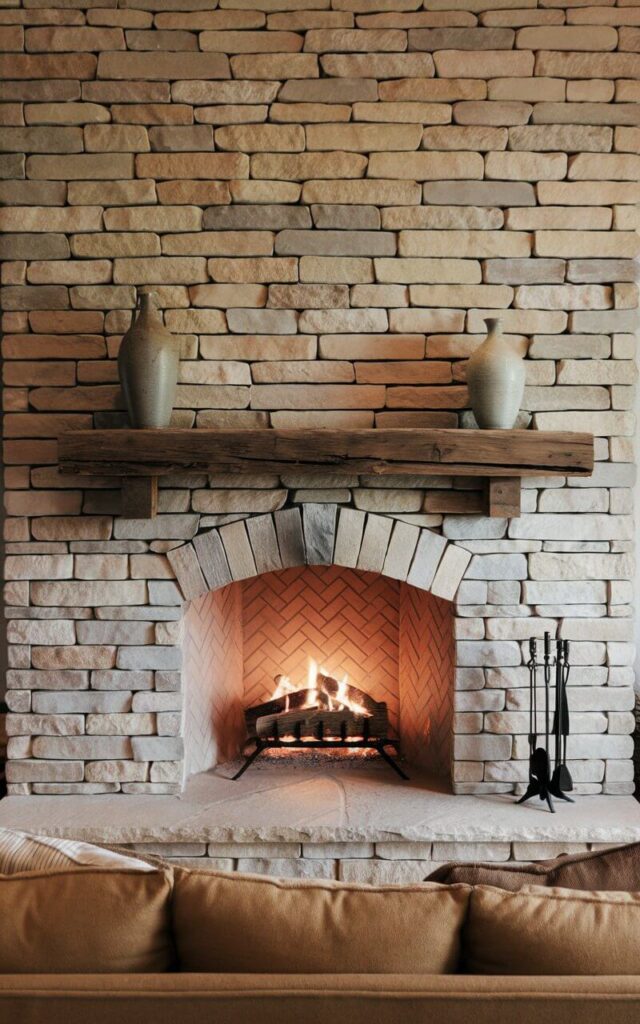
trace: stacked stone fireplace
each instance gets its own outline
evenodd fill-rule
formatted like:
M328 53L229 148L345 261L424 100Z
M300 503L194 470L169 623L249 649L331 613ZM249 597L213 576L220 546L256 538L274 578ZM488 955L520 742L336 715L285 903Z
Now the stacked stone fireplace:
M571 640L569 765L579 794L626 795L633 790L632 510L638 200L640 67L636 0L612 5L569 0L219 0L52 1L18 0L2 9L0 73L5 79L0 174L5 436L8 785L11 796L131 796L173 796L204 772L223 772L242 747L242 710L265 693L278 669L300 672L274 614L285 590L306 589L308 612L295 621L299 636L311 625L314 602L341 586L344 602L332 622L359 608L365 644L350 635L328 653L357 685L386 700L408 763L439 775L459 795L519 792L528 773L527 640L547 632ZM220 429L474 427L466 385L466 360L483 340L486 317L501 316L505 333L526 352L527 383L519 426L543 431L586 430L595 436L596 470L591 478L526 478L521 518L480 516L481 486L468 478L289 472L237 476L179 471L163 479L155 519L123 519L119 478L66 476L58 471L57 435L126 425L115 360L135 302L135 286L154 286L167 327L180 337L182 359L173 426ZM321 645L330 648L331 603Z
M526 536L557 517L530 515L510 522L450 516L440 531L397 517L323 503L309 503L208 528L197 515L161 515L150 521L86 517L75 520L39 520L34 529L73 531L77 538L105 530L105 540L54 542L56 553L9 555L9 573L31 577L7 584L8 592L26 603L10 609L9 736L8 780L11 794L168 794L180 792L187 778L233 759L242 748L242 709L268 696L276 673L297 673L310 654L328 660L374 698L385 697L409 761L447 777L457 793L509 792L520 787L527 774L527 639L547 632L572 640L570 767L580 793L627 793L632 787L633 692L628 661L630 619L624 615L627 583L588 577L625 574L628 555L587 550L583 544L549 544ZM315 615L323 626L309 639ZM609 616L593 616L608 606Z

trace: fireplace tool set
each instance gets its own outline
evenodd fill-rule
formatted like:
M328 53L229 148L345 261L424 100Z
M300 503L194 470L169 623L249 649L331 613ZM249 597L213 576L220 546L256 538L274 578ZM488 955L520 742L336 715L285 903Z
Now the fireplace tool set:
M567 739L570 729L567 688L570 669L569 658L569 640L556 639L556 653L553 659L551 653L551 636L547 631L544 635L543 662L537 661L537 641L534 637L529 640L529 737L529 780L527 790L517 803L523 803L535 796L546 802L551 812L555 811L552 797L568 802L574 802L566 793L573 790L573 782L567 763ZM538 736L540 726L538 700L538 668L543 668L544 706L540 708L544 726L544 744ZM555 670L555 702L553 720L551 724L551 695L553 670ZM552 736L554 741L554 765L551 769L550 741Z

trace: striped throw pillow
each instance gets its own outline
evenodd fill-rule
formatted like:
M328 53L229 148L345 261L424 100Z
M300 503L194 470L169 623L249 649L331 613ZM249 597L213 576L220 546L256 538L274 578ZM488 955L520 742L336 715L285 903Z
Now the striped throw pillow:
M9 875L22 872L36 871L40 872L74 866L80 866L110 868L126 868L130 870L149 871L158 870L154 865L143 860L84 842L43 836L37 836L9 829L0 829L0 874Z

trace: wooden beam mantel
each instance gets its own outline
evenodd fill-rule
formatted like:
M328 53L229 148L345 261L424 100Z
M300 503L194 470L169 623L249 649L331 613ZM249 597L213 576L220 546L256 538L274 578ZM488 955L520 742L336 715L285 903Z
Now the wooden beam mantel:
M125 502L139 516L152 516L156 489L151 482L161 476L188 471L238 474L330 471L334 473L377 475L406 474L417 476L468 476L490 481L485 487L487 515L519 514L519 479L530 476L589 476L593 470L594 457L593 436L585 433L525 431L495 431L458 429L252 430L168 429L154 430L101 430L68 432L58 438L59 463L62 473L123 477L123 491L135 491L135 499ZM143 477L151 478L146 489L139 481Z

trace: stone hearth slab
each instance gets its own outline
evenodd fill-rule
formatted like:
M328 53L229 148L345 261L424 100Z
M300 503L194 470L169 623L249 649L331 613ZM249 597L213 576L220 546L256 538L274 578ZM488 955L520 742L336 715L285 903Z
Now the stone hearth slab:
M453 795L435 780L413 771L411 781L399 783L384 764L370 763L358 766L323 767L272 765L252 768L236 783L218 771L193 776L180 796L48 796L9 797L0 802L0 826L60 837L71 837L102 843L269 842L427 841L470 842L622 843L640 841L640 804L629 796L577 796L575 804L560 805L553 816L538 800L522 807L515 804L513 795Z

